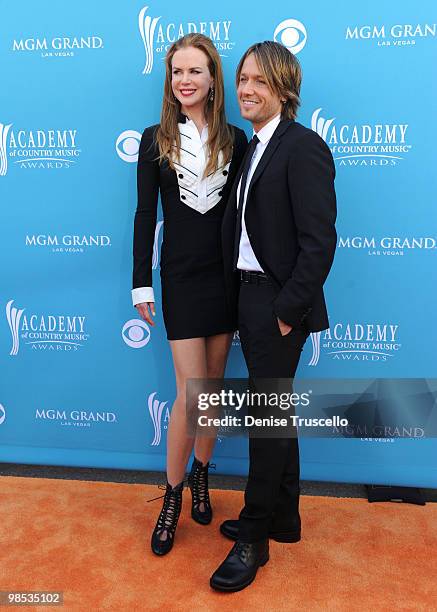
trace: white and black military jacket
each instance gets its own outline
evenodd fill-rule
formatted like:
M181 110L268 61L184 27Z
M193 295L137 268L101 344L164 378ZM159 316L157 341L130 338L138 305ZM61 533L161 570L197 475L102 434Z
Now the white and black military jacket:
M193 120L187 120L178 124L181 137L180 159L176 161L176 156L172 161L175 167L181 201L202 214L206 213L216 205L221 199L223 187L225 186L229 172L230 162L224 164L222 151L219 155L219 161L217 170L204 177L204 172L208 159L207 152L208 126L204 127L200 135Z

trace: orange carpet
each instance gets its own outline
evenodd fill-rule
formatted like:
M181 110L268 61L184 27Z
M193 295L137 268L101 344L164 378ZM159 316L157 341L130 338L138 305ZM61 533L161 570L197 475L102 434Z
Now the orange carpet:
M303 540L297 544L270 543L270 562L259 570L256 581L244 591L233 594L216 593L209 588L209 578L232 545L218 533L218 524L225 518L236 517L242 503L242 492L212 490L215 518L210 526L205 527L192 522L189 513L190 491L184 491L184 504L173 551L164 558L155 557L149 548L149 539L161 506L161 500L146 504L145 500L162 493L154 486L29 478L1 477L0 482L0 590L19 590L64 591L64 610L91 611L107 610L122 611L152 610L179 611L273 610L342 611L437 610L437 504L430 503L423 507L390 503L369 504L366 500L311 497L302 497ZM55 610L61 608L20 606L21 610Z

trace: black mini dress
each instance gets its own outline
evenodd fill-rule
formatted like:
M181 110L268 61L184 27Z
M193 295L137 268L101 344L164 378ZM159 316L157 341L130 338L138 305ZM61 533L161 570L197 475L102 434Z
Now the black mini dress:
M182 115L179 121L181 140L181 157L173 170L166 161L160 164L157 159L159 154L154 137L157 126L151 126L144 131L140 144L137 175L138 201L134 225L134 249L133 288L152 287L152 260L157 213L158 195L160 191L163 214L163 239L161 248L160 269L162 296L162 310L168 340L204 337L233 331L237 328L236 315L229 306L225 291L221 233L222 220L231 186L247 147L246 134L241 130L231 125L234 136L233 154L230 163L220 161L217 170L204 179L203 174L206 163L204 142L198 133L194 123Z

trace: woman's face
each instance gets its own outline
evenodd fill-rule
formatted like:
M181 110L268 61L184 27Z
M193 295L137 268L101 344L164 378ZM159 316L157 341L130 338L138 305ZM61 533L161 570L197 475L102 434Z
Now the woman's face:
M213 80L208 67L208 59L205 53L198 48L190 47L176 51L172 60L172 89L175 96L181 104L182 108L182 112L204 107L211 88L213 85Z

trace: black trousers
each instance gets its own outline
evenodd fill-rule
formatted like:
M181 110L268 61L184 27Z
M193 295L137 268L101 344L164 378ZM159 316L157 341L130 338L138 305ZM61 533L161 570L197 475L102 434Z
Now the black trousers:
M266 538L270 529L274 531L285 531L297 529L300 525L299 506L299 454L298 441L297 437L269 438L249 437L249 471L244 500L245 504L239 516L239 536L242 541L253 542ZM241 283L239 301L239 332L243 352L250 378L256 379L269 378L294 378L300 356L308 334L304 325L293 329L288 335L282 337L273 308L273 302L276 296L276 291L270 283Z

